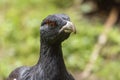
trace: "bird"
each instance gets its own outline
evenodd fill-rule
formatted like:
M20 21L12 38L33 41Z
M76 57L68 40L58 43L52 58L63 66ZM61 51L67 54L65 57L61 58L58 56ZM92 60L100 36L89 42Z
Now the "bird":
M49 15L41 22L40 31L40 56L37 63L34 65L30 67L26 66L22 66L17 68L10 73L7 79L8 80L75 80L71 74L67 71L64 61L63 57L62 46L61 46L63 41L67 39L70 35L72 33L76 33L76 29L74 25L70 20L70 17L67 15L62 13L60 14L53 14Z

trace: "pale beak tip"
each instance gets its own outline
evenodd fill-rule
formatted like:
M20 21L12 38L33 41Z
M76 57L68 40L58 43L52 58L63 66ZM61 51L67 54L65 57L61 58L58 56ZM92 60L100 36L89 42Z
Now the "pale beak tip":
M76 34L78 32L75 31L72 33Z
M77 27L73 26L73 33L76 34L76 28Z

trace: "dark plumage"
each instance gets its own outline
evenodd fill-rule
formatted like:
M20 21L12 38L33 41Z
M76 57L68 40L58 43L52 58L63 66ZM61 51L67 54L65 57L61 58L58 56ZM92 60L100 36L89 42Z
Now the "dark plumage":
M70 22L70 18L67 15L63 14L53 14L55 15L50 15L46 18L45 18L41 24L40 32L41 44L40 53L40 57L37 64L31 67L29 67L23 66L16 69L12 72L11 73L7 79L8 80L74 80L74 79L67 71L64 62L62 52L61 45L62 41L63 41L68 38L71 32L75 32L76 31L74 25Z

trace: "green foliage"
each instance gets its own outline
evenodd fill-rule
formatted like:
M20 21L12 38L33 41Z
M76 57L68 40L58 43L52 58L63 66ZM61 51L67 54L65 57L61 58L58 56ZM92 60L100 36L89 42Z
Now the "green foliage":
M119 80L120 78L120 72L119 71L120 67L117 66L120 66L120 65L119 61L107 61L103 63L101 63L107 66L105 66L101 65L101 69L102 68L101 70L100 67L97 73L97 76L102 80ZM107 64L108 65L106 65L106 64Z
M102 31L103 29L103 25L97 22L94 22L96 23L86 21L83 17L82 21L80 18L81 18L78 14L74 9L75 8L71 9L68 8L69 7L73 4L73 0L61 0L63 1L55 0L49 1L41 0L0 0L0 24L1 22L0 29L0 78L1 80L7 77L10 72L14 69L19 66L26 65L33 65L37 62L39 55L40 44L39 31L40 24L42 19L48 15L50 14L59 13L64 13L68 14L71 18L71 20L75 25L77 29L77 33L76 35L72 34L70 38L63 43L63 49L65 62L68 68L72 70L73 71L83 71L85 67L89 60L90 55L97 40L97 38ZM120 54L119 56L120 50L120 39L119 32L118 28L116 28L111 30L110 34L108 36L108 42L105 46L101 52L101 54L98 59L95 66L93 75L94 73L101 80L119 80L120 78L120 74L119 70L120 62L119 64L120 58ZM67 8L69 9L67 10L62 10L57 6L61 6L62 9ZM51 2L54 1L54 3Z
M53 4L60 8L67 8L72 6L74 1L75 0L50 0L54 3Z

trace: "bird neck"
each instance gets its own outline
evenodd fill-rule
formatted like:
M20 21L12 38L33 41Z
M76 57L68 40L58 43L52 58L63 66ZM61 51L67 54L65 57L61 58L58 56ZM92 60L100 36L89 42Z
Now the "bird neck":
M65 73L66 69L64 62L63 57L61 46L61 44L53 45L47 45L43 43L41 43L40 56L39 60L37 65L39 65L43 68L41 69L46 69L47 71L47 68L49 72L50 70L53 71L58 71L61 75L61 73Z

